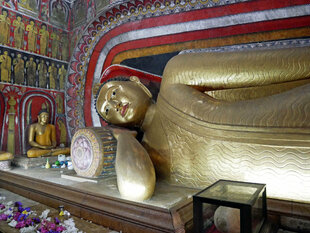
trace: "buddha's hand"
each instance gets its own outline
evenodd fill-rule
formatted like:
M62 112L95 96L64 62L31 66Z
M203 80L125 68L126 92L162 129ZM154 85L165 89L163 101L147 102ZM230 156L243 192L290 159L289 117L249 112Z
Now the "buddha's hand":
M51 149L51 150L55 147L51 146L41 146L42 149Z
M115 127L109 127L112 132L114 137L117 139L118 139L120 135L125 134L129 134L133 136L134 138L135 136L136 138L137 132L133 130L129 130L125 128Z

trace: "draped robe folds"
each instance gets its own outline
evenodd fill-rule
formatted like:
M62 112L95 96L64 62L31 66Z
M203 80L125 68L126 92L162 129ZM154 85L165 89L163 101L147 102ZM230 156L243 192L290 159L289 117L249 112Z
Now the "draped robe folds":
M310 201L310 163L304 162L310 159L310 48L293 48L287 49L217 53L202 53L178 55L169 61L164 72L160 91L156 105L156 114L151 125L144 134L143 143L151 157L157 172L175 184L193 187L203 188L220 179L247 181L267 184L269 197L301 201Z

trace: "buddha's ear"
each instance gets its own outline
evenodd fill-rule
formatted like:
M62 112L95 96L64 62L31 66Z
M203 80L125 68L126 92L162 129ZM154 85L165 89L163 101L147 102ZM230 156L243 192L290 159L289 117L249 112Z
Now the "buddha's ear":
M145 93L150 97L148 98L152 98L152 94L151 93L145 85L141 83L141 82L138 77L134 76L130 76L130 81L134 82L139 86L140 86Z

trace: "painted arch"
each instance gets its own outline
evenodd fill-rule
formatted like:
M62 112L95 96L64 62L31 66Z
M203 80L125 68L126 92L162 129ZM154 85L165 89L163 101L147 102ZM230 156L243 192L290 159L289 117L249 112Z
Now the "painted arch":
M69 67L66 98L68 126L72 137L75 129L87 126L100 126L100 121L94 107L94 101L92 91L95 84L100 82L103 71L113 64L119 64L126 59L173 52L177 52L187 49L207 48L266 41L275 41L310 37L310 6L308 0L282 1L256 0L234 0L230 1L220 0L143 0L141 1L130 1L116 4L102 11L101 15L88 25L83 33L74 50Z

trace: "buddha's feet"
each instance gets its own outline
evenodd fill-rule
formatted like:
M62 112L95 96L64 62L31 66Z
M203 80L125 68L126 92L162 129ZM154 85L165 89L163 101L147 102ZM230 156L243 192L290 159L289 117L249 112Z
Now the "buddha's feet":
M70 155L70 148L66 147L64 148L46 149L35 148L31 148L31 149L27 151L27 157L31 158L45 156L56 156L60 154Z

